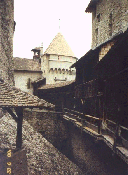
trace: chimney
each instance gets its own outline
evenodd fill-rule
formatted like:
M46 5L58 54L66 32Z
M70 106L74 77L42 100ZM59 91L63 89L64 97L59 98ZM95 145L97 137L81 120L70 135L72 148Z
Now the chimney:
M38 62L41 63L40 52L40 47L37 47L33 49L32 50L30 50L34 52L33 59L33 60Z

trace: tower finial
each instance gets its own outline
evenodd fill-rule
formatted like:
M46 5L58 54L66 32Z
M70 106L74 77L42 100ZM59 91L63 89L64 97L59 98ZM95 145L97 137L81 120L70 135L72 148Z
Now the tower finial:
M60 18L59 20L59 32L60 30Z
M41 47L43 47L43 41L41 44Z
M40 56L43 56L43 43L42 41L40 48Z

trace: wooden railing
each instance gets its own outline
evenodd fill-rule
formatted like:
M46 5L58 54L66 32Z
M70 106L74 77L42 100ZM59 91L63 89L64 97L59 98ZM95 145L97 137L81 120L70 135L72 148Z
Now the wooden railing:
M101 132L101 124L102 120L96 117L88 115L86 115L80 112L72 110L70 110L66 108L64 108L64 114L72 118L77 120L77 121L81 122L82 126L86 126L92 129L98 133L99 135Z
M103 135L101 136L107 135L112 137L114 141L113 148L114 152L117 146L122 146L126 148L128 148L128 128L125 127L120 125L119 123L116 123L112 121L107 119L104 122L103 119L98 118L93 116L83 114L83 113L76 111L65 108L64 109L64 115L68 116L73 119L74 119L82 124L80 125L84 127L84 126L89 128L93 130L99 134Z
M103 81L101 82L100 80L94 79L96 80L92 80L88 82L82 84L78 84L75 88L75 94L76 98L88 98L93 97L98 95L98 92L102 92L103 90Z

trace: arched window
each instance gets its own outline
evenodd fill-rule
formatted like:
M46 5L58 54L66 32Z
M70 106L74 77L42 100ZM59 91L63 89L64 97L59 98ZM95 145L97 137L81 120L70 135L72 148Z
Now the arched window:
M53 73L53 68L50 68L50 71L48 72Z
M61 73L61 69L59 67L58 72L60 75Z
M66 69L66 74L68 74L68 69Z
M65 69L63 67L62 72L64 75L65 73Z
M58 73L57 68L55 68L55 73Z

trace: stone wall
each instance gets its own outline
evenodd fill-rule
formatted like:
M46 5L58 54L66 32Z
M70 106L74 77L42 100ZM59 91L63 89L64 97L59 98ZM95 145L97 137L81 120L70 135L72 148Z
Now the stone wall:
M92 13L92 48L93 48L102 43L106 41L116 34L121 31L125 31L127 29L128 25L127 20L128 22L128 1L126 0L101 0L97 2L96 8Z
M82 175L81 169L77 166L64 155L59 151L41 135L41 134L34 130L32 126L25 120L23 120L22 135L22 149L26 151L24 153L17 152L16 145L16 132L17 124L14 120L10 115L5 115L7 116L3 116L0 120L0 146L1 150L7 150L11 149L13 154L12 155L11 163L12 165L12 174L19 175L26 175L26 173L24 172L27 167L28 169L28 174L31 175L53 175L57 174L62 175ZM7 162L8 161L4 162L3 163L6 169ZM0 170L0 175L1 173L1 168ZM23 161L24 158L24 163Z
M50 112L42 110L31 110L27 109L25 110L24 111L24 115L26 120L32 125L35 130L39 132L49 141L55 145L53 146L55 146L59 145L58 140L62 142L64 138L65 140L67 137L66 127L65 126L61 120L61 117L59 113L58 114L53 111L54 112Z
M124 174L122 175L127 175L127 166L119 157L113 156L112 157L112 152L110 148L103 142L102 141L96 142L96 141L93 137L88 134L83 132L81 135L81 130L75 126L70 122L62 118L62 115L57 114L52 112L38 111L37 112L33 110L33 112L28 110L27 109L24 113L25 115L25 119L37 130L49 141L67 157L80 167L80 168L83 172L83 174L96 175L100 175L98 174L106 175L113 174L119 175Z
M31 94L33 94L33 87L31 83L32 82L38 79L41 79L42 77L42 73L40 72L22 71L14 71L14 75L15 85L16 87L21 89L23 91L27 92ZM30 80L30 88L27 87L27 85L29 78Z
M41 69L43 73L43 76L46 77L46 84L53 84L57 83L61 81L64 81L66 77L66 81L76 80L75 79L76 73L75 68L72 68L71 70L71 74L70 71L70 66L74 63L76 62L77 58L69 56L65 56L51 55L45 54L41 59ZM55 76L57 80L58 79L57 81L55 80Z
M105 45L101 47L101 49L99 53L99 61L104 57L114 44L114 41L110 42Z
M0 68L0 78L2 78L8 82L12 84L14 83L13 72L13 64L12 60L13 56L13 41L14 23L14 0L0 0L0 34Z

